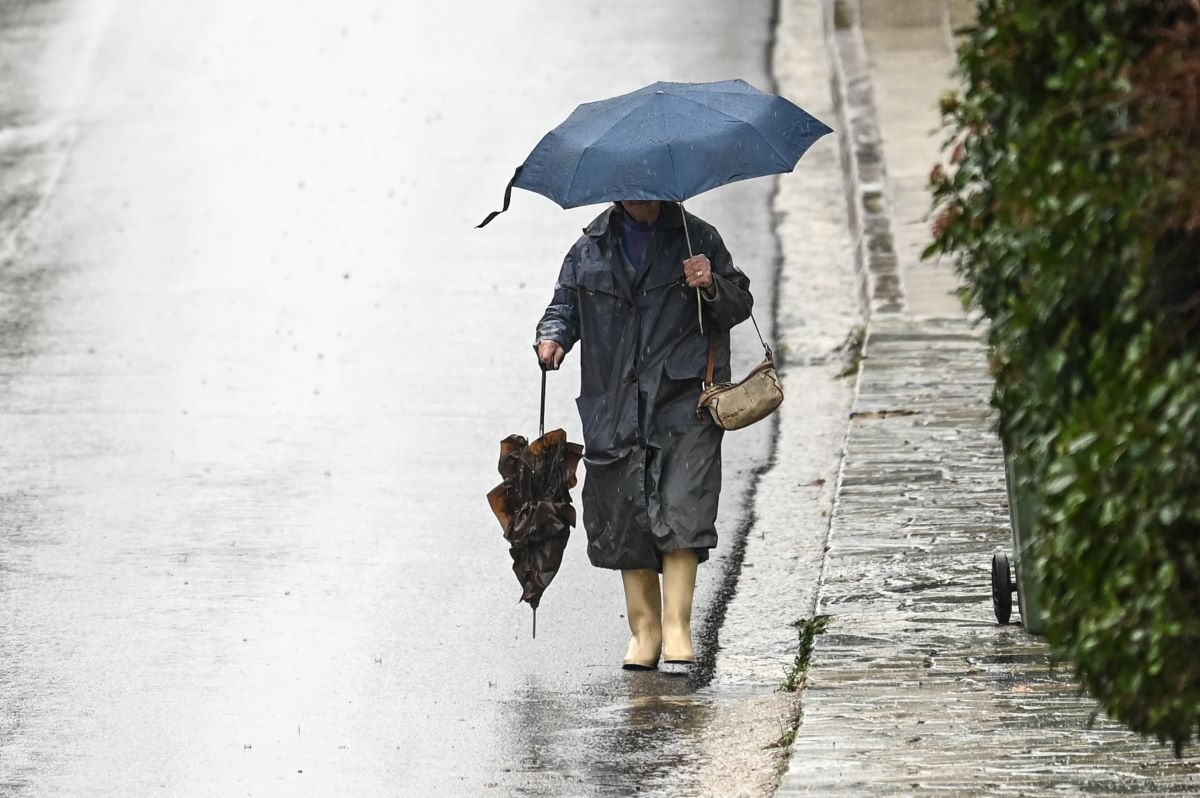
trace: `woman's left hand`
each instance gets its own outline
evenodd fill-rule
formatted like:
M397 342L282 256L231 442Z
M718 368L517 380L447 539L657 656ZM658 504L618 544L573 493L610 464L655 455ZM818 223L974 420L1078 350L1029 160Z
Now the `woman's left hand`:
M708 288L713 282L710 260L702 254L693 256L684 261L683 265L687 286L695 288Z

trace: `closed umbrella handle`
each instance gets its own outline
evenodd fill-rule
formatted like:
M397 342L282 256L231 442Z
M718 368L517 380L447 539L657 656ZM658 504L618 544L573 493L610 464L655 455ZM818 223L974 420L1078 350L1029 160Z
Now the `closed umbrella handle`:
M546 397L546 383L548 370L545 364L539 361L541 368L541 392L539 422L539 438L544 436L544 425Z
M539 421L539 438L544 437L544 427L546 396L546 385L548 369L546 365L539 360L541 371L541 391ZM533 605L532 610L533 616L532 637L536 640L537 622L537 607Z

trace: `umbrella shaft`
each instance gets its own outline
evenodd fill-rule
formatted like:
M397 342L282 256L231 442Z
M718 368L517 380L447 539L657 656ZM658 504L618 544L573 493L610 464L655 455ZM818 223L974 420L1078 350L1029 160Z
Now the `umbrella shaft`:
M544 436L545 402L546 404L546 387L547 371L544 367L541 372L541 392L539 422L539 437Z
M683 203L681 201L679 205L689 256L689 258L694 256L686 219ZM698 321L701 334L704 333L701 290L698 286L696 289Z

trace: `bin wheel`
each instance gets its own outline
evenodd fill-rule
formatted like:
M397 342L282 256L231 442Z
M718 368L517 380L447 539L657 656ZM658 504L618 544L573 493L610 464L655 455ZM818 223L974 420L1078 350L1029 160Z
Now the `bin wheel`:
M1008 554L996 552L992 558L991 580L992 598L994 611L998 622L1002 625L1008 624L1010 620L1012 611L1012 597L1015 590Z

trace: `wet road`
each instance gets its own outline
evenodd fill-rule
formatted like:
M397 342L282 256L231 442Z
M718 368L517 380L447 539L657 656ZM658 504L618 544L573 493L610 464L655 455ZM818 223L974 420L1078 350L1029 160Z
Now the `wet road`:
M486 506L500 437L536 430L538 381L529 340L564 252L597 208L566 212L527 192L485 232L471 227L498 203L513 166L576 104L659 80L746 79L764 88L771 3L671 2L403 4L368 0L279 4L259 0L33 0L3 5L0 236L0 793L16 795L177 794L627 794L636 788L677 792L694 787L695 737L711 717L688 681L619 671L626 636L618 576L588 567L580 532L544 602L534 642L498 527ZM722 188L688 205L721 228L737 262L751 275L759 307L770 308L776 248L769 226L769 179ZM701 628L745 512L750 468L766 460L767 425L727 439L722 549L701 574ZM573 403L579 374L573 361L551 379L548 421L580 438ZM747 364L756 346L748 329L734 338Z

